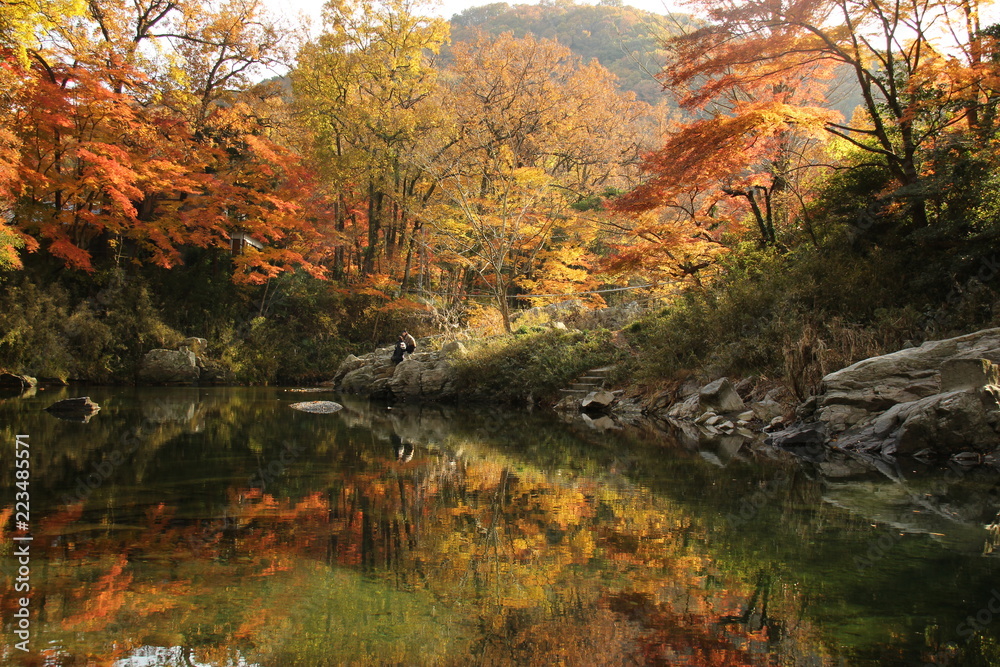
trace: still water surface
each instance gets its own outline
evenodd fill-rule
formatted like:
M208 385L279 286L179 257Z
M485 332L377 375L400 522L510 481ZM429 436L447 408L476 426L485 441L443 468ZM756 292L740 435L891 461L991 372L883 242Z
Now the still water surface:
M2 660L11 664L151 666L156 665L863 665L996 664L1000 617L1000 558L995 557L996 535L984 527L1000 508L997 474L988 470L906 470L903 483L836 463L814 465L762 448L694 444L653 431L593 429L582 421L490 409L394 406L275 388L68 388L0 402L0 511L3 525ZM14 613L23 594L15 592L15 435L30 436L30 652L18 651ZM58 398L87 393L103 407L88 423L62 421L41 410ZM340 400L346 408L335 415L315 415L291 410L289 403L317 399Z

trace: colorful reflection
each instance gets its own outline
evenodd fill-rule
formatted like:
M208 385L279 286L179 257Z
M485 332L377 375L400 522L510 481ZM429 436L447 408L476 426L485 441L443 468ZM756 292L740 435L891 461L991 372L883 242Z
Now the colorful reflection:
M768 545L774 536L757 534L759 525L720 522L721 506L688 501L695 485L708 495L728 478L732 494L752 469L723 469L671 443L627 443L579 434L567 427L453 412L352 404L339 415L290 414L279 391L231 391L187 396L177 405L145 395L111 397L102 413L104 445L94 443L90 424L54 424L19 414L35 441L60 442L34 459L41 508L32 526L32 654L20 655L9 631L2 641L5 660L42 665L625 665L842 665L845 653L830 625L837 608L854 603L852 595L839 590L817 605L809 571L795 577L778 553L750 555L745 539ZM753 466L753 473L782 481L759 514L782 513L790 526L815 498L814 486ZM936 643L891 646L882 638L852 649L851 655L908 656L946 665L951 654ZM7 585L0 600L7 621L21 595ZM781 539L805 535L828 510L811 509L808 522ZM636 474L658 458L666 478ZM109 453L125 445L133 451L116 465ZM887 634L907 631L888 622ZM0 518L10 526L10 507Z

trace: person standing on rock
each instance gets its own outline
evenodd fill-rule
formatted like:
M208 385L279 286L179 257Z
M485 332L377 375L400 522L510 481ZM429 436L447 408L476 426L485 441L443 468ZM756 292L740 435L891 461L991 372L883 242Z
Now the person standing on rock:
M415 349L416 345L416 341L408 332L404 331L401 336L401 338L405 343L405 352L408 354L412 354Z
M395 365L400 363L404 357L404 353L407 352L408 346L403 335L400 335L394 347L394 350L390 361Z

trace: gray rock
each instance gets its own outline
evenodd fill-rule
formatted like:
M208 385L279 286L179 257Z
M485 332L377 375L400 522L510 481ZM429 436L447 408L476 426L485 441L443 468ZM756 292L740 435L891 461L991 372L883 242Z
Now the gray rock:
M699 396L695 394L682 401L674 404L667 410L667 417L674 419L693 419L704 412L700 407Z
M173 384L194 383L199 380L200 372L195 354L187 349L176 350L154 349L147 353L141 361L138 374L138 380L143 383L152 384Z
M884 413L873 417L845 433L840 439L841 447L863 451L877 451L884 454L915 454L929 448L939 454L950 454L971 449L981 452L992 452L1000 445L1000 438L995 429L1000 420L1000 387L990 386L977 389L948 392L897 405Z
M597 412L607 410L614 402L616 397L612 392L603 390L589 392L581 402L581 410L588 412Z
M439 355L431 353L413 354L397 365L388 385L394 397L404 400L438 400L449 397L454 391L455 374L451 363Z
M864 360L824 377L820 394L798 408L797 414L823 424L828 439L835 440L837 447L877 457L892 454L918 454L929 450L936 455L949 455L971 449L983 454L1000 450L1000 437L996 434L1000 419L1000 369L995 365L1000 358L1000 329L990 329L951 339L927 342L919 346ZM781 437L792 435L786 431Z
M842 431L865 420L872 413L885 411L897 404L910 402L942 392L941 371L948 361L960 359L986 359L994 363L1000 363L1000 327L941 341L929 341L919 346L864 360L823 377L821 394L817 398L817 417L829 426L831 433Z
M460 342L446 344L442 351L432 352L422 351L407 355L398 365L391 362L391 349L380 349L360 357L349 355L340 365L334 377L333 386L341 391L373 397L409 401L433 401L444 400L454 397L457 375L452 363L452 358L465 354L465 348Z
M695 421L696 424L702 424L707 422L711 419L717 417L716 413L708 411L700 415Z
M765 423L769 422L776 417L780 417L786 413L785 406L771 398L766 398L762 401L758 401L750 404L750 408L756 418Z
M712 411L718 413L738 412L745 410L745 404L733 387L728 378L721 378L701 388L699 394L700 406L703 411Z
M375 381L374 367L371 365L363 365L355 368L344 375L341 379L338 385L343 391L350 393L366 393Z
M786 420L784 416L777 416L770 421L765 429L765 431L777 430L785 427L787 424Z
M194 353L198 357L204 356L207 352L208 343L206 339L198 337L188 337L181 344L181 346L185 347Z
M341 404L330 401L307 401L290 404L289 407L300 411L318 414L331 414L339 411L344 408Z
M974 389L990 385L996 385L1000 384L998 377L998 367L989 360L981 358L972 358L970 359L953 359L945 361L941 368L941 380L940 389L941 393Z
M350 353L341 363L334 375L332 382L335 385L340 384L344 379L347 374L371 362L369 362Z

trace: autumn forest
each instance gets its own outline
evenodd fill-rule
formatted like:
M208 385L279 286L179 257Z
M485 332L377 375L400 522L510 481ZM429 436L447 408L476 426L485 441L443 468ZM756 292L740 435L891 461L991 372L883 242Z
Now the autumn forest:
M993 322L998 172L996 144L1000 57L988 7L964 0L885 2L693 2L684 15L658 16L613 3L481 7L444 21L417 1L330 0L320 28L310 33L256 0L192 1L40 0L0 5L2 115L0 119L0 302L0 366L45 377L128 383L142 352L193 335L205 337L235 383L321 380L345 353L390 343L403 327L428 337L458 328L491 333L515 332L518 311L574 297L595 308L631 300L658 305L625 331L638 377L658 377L700 367L784 377L795 387L823 368L915 340ZM827 358L790 364L788 350L820 344Z

